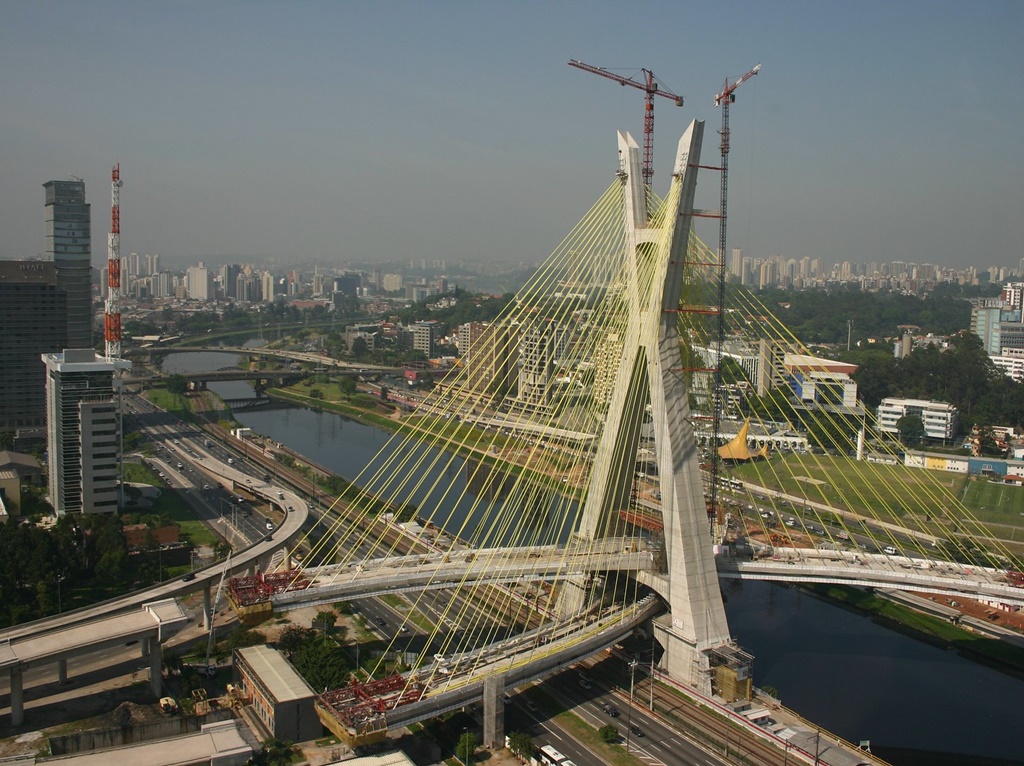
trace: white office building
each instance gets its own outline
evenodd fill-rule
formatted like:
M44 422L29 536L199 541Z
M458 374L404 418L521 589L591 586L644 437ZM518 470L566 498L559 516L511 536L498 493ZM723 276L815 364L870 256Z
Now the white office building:
M947 440L952 439L958 429L958 409L951 404L943 402L913 399L895 398L884 398L877 408L877 423L880 431L891 433L898 433L897 423L903 416L918 416L923 421L925 436L930 439Z
M131 363L124 360L107 360L90 349L68 349L61 353L42 354L46 370L47 439L50 500L57 514L115 512L118 508L118 475L121 425L114 383L115 371L131 369Z

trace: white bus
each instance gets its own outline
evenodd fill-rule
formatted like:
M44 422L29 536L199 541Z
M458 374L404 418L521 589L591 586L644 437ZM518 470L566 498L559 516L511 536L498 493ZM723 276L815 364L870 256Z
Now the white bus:
M539 755L539 761L547 766L561 766L567 762L568 758L561 753L551 745L544 745L540 748Z

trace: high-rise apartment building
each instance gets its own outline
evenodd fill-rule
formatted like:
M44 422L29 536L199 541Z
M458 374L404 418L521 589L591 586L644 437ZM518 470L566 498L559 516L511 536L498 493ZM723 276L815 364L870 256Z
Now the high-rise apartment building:
M204 301L208 301L214 299L213 288L213 281L211 273L201 261L197 266L188 268L186 272L187 294L189 299Z
M440 328L437 322L433 321L425 321L416 323L412 328L413 336L413 350L422 351L428 359L433 357L436 349L436 343L440 335Z
M41 356L46 368L46 402L50 500L57 514L115 512L118 508L118 471L121 425L114 384L115 370L131 368L131 363L120 359L108 361L90 349L68 349L61 353L48 353Z
M729 267L729 272L742 281L744 269L743 267L744 259L743 250L740 248L733 248L731 252L731 257Z
M88 348L92 346L91 247L91 230L90 207L85 201L84 181L79 180L66 181L48 181L43 185L45 190L44 229L46 258L56 265L57 280L67 295L67 345L74 348Z
M46 372L40 354L58 351L67 345L67 308L66 293L58 283L56 264L45 261L0 261L0 388L0 432L25 434L35 430L40 437L46 424L45 387Z
M551 401L553 377L557 360L563 356L568 338L567 329L554 322L544 322L531 327L521 335L519 348L518 397L523 402L533 405L546 405Z
M470 391L487 392L503 395L512 389L516 382L516 363L518 355L518 345L516 328L502 324L466 323L459 327L459 347L465 388Z

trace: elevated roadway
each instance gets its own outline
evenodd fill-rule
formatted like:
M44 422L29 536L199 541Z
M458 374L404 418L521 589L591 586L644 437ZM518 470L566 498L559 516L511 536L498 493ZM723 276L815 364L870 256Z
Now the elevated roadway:
M591 571L654 571L654 555L639 538L609 538L585 550L552 546L499 549L476 549L469 552L451 552L395 556L364 560L341 566L336 565L305 569L302 574L309 582L299 590L286 590L269 597L274 609L281 610L409 591L436 590L470 585L503 584L522 582L549 581L581 577Z
M775 548L775 557L753 560L735 558L721 553L716 559L719 576L726 579L747 579L780 582L845 585L938 594L963 598L990 600L1024 607L1024 588L1014 586L1002 572L994 569L899 556L794 548Z
M188 619L176 600L201 589L204 596L204 620L208 621L211 609L211 589L225 577L268 567L275 553L286 548L299 536L308 516L306 501L297 493L287 488L267 486L248 489L279 507L283 521L275 528L267 531L255 542L232 554L230 558L193 573L186 578L167 581L133 593L83 608L19 625L0 633L0 669L9 672L11 683L11 722L15 727L23 723L23 695L20 678L26 668L57 663L59 680L67 681L67 659L139 639L151 660L151 685L155 694L159 695L161 679L159 643L181 628ZM176 443L182 460L194 459L194 464L229 487L253 479L238 466L219 461L197 437L181 436ZM167 429L165 436L182 433L182 428L168 424L156 427Z
M664 603L652 594L640 601L623 609L607 612L585 625L567 625L553 633L532 631L469 653L455 655L449 658L438 656L433 663L406 674L406 684L421 686L420 699L406 704L365 702L347 688L318 695L317 712L327 727L349 742L459 709L482 699L486 708L502 705L504 688L518 686L559 671L620 643L640 625L664 611ZM489 686L487 680L499 676L501 683Z

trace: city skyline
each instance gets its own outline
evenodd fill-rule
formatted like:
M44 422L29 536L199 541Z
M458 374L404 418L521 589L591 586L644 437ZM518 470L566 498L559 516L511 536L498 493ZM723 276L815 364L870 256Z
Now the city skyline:
M0 39L3 149L0 184L0 258L34 257L45 252L39 207L45 180L82 176L94 211L93 267L101 267L111 164L123 164L122 251L156 253L176 268L198 260L271 258L281 263L387 262L414 258L514 262L542 261L615 178L614 131L625 130L641 141L643 94L565 66L571 57L630 76L646 66L686 101L682 108L656 100L654 191L664 194L676 141L691 119L703 119L717 133L721 115L711 102L725 81L762 62L762 73L739 91L732 115L729 243L752 257L821 258L827 263L898 260L952 267L1019 264L1024 226L1016 210L1024 190L1024 155L1015 139L1024 114L1024 90L1014 84L1016 41L1024 27L1024 7L1010 2L832 6L791 2L770 6L748 3L710 8L644 2L624 17L619 5L570 3L553 6L270 3L173 6L59 3L10 5ZM705 171L698 182L698 206L717 209L719 175ZM705 141L703 163L718 164L717 134ZM713 245L718 224L703 221L696 232Z

